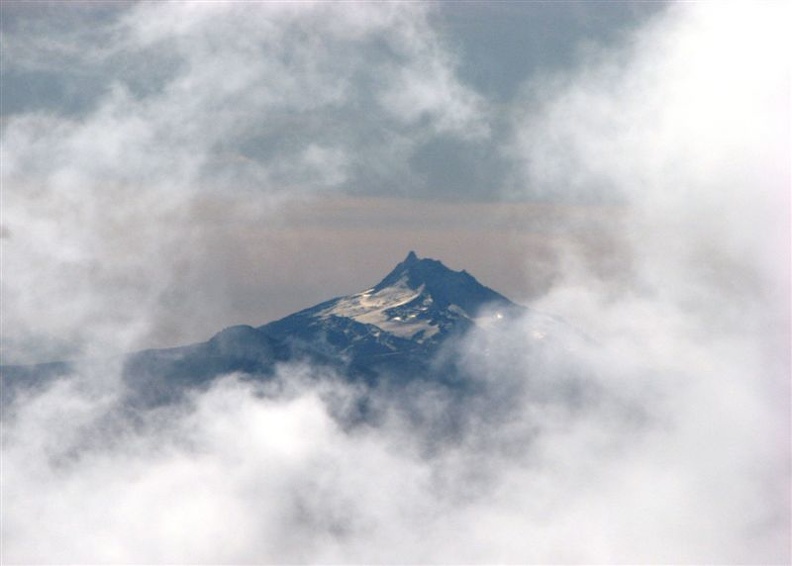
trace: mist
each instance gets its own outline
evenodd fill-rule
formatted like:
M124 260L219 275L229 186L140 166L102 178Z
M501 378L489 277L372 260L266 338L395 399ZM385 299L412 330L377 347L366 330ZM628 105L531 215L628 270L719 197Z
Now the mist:
M20 68L72 64L100 76L124 62L130 75L118 75L79 111L30 110L3 117L3 351L18 360L87 359L72 377L27 390L3 407L2 558L8 563L787 563L790 559L790 392L789 73L786 5L671 4L613 41L580 49L575 64L532 73L506 102L492 100L459 78L463 64L430 6L421 4L265 5L140 4L111 13L96 32L102 47L89 56L64 47L85 41L44 17L41 35L5 30L9 61ZM481 202L445 214L442 199L422 209L440 234L413 243L460 254L447 260L485 280L509 281L535 309L523 319L471 332L451 352L479 386L476 395L453 396L440 385L420 382L397 394L386 388L369 390L324 367L284 363L270 382L229 375L176 403L140 412L125 407L121 369L110 354L145 347L169 325L212 329L231 309L244 268L218 270L240 242L263 250L242 257L271 258L258 277L296 260L282 257L279 239L222 237L257 223L280 235L289 207L320 211L330 197L399 195L410 206L434 195L413 158L433 139L497 153L488 166L503 166L496 185L480 189L479 200L528 207L510 221L527 225L497 233L508 242L510 265L483 262L489 248L455 247L444 233L492 233L503 216L481 216ZM360 248L360 256L382 259L383 246L412 243L416 229L392 208L360 205L332 218L332 229L361 221L372 234L390 218L394 240L348 236L322 240L328 228L303 216L289 230L314 229L321 237L294 245L297 257L317 257L300 246ZM570 335L540 352L529 347L542 312L568 321ZM538 211L571 206L592 224L553 217L540 227ZM553 260L539 259L532 237L555 229L564 237L542 240ZM378 417L356 424L351 416L364 398ZM202 220L211 201L222 202L223 225ZM586 246L588 234L618 250L604 255ZM166 52L153 73L139 64L155 50ZM502 272L479 274L466 258Z

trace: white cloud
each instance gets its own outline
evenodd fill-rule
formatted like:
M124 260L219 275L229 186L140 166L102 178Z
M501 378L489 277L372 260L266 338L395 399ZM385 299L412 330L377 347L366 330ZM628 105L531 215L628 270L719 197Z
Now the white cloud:
M346 427L335 418L353 405L362 391L334 380L315 382L316 368L282 367L274 384L253 386L228 377L186 403L138 415L118 410L117 368L85 365L79 379L55 383L6 408L3 417L3 560L11 562L535 562L785 563L789 558L789 405L786 314L788 272L773 261L784 234L788 138L777 117L788 115L788 80L778 39L785 8L675 4L618 52L600 53L588 68L527 92L532 106L518 110L511 156L525 166L519 181L540 191L589 192L612 186L629 201L634 214L613 231L636 251L621 286L599 279L571 255L568 272L537 306L566 316L594 337L595 344L537 356L526 346L533 334L524 321L468 338L464 360L485 387L481 396L455 401L440 388L414 387L402 398L373 395L385 417L379 426ZM259 122L284 137L296 126L324 132L339 104L353 106L361 95L352 76L372 65L358 43L376 37L370 48L397 50L408 61L378 95L397 131L387 148L410 154L408 135L427 136L418 116L429 116L430 130L464 137L477 130L478 98L453 81L453 60L440 48L420 6L359 4L340 12L324 4L220 5L138 4L117 27L124 50L172 49L183 64L160 90L143 97L119 85L84 119L30 114L9 119L3 134L4 213L15 250L4 244L5 326L77 332L91 353L134 345L164 302L172 275L201 261L201 235L191 232L190 214L209 173L222 188L243 184L250 204L266 222L279 202L327 167L329 190L352 173L360 160L345 128L332 138L301 139L255 161L233 145ZM456 103L442 105L437 93L450 93ZM269 56L249 67L260 50Z
M631 213L613 233L632 249L631 273L616 290L570 255L567 275L537 306L575 321L601 343L599 369L606 390L633 395L657 422L653 434L625 461L596 463L623 480L617 513L609 516L611 535L640 542L609 559L643 560L641 552L659 562L783 562L789 558L789 453L788 268L789 99L788 44L781 22L788 20L788 6L677 4L632 38L622 50L598 53L583 70L527 90L532 102L521 111L512 152L523 161L522 187L541 193L618 197L628 202ZM645 506L645 529L637 526L640 506Z

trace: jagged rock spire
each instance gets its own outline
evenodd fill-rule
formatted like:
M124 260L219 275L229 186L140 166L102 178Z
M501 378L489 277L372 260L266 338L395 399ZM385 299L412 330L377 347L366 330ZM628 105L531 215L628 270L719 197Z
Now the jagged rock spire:
M440 261L427 258L418 258L414 251L410 251L404 261L400 263L381 281L373 289L374 293L395 285L406 285L414 290L423 286L424 292L432 296L433 300L441 307L451 304L455 304L472 313L486 303L496 303L504 305L514 305L509 300L492 290L482 285L473 277L464 271L460 272L449 269Z

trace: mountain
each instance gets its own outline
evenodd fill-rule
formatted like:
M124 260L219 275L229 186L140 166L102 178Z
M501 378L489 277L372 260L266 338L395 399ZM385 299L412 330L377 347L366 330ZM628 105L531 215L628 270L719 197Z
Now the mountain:
M148 350L127 355L123 361L123 377L134 397L145 404L167 403L191 388L207 386L217 376L232 373L244 374L248 379L266 379L275 374L278 364L301 361L335 370L351 379L373 384L386 380L401 382L417 379L456 380L454 361L439 362L443 349L474 327L489 327L520 317L535 320L537 340L559 322L518 305L480 283L465 271L457 272L432 259L419 259L413 251L375 286L358 293L333 299L256 328L244 325L227 328L206 342L177 348ZM3 368L4 382L31 381L46 369L49 375L68 372L69 363Z
M317 351L346 359L353 368L376 372L386 366L393 372L409 373L426 364L449 339L463 334L474 326L491 324L506 317L512 317L527 310L481 284L465 271L457 272L432 259L419 259L413 251L376 285L359 293L333 299L258 328L272 337L305 347L310 344Z

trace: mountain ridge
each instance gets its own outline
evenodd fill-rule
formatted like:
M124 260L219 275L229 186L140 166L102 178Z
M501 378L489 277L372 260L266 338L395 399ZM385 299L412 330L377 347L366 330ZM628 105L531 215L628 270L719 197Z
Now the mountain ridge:
M374 357L391 353L398 350L429 355L451 336L462 334L483 319L501 318L507 313L523 312L526 307L521 307L480 283L468 273L451 270L437 260L419 258L413 250L377 284L361 292L332 299L259 327L274 337L300 339L309 342L327 341L337 344L349 341L346 348L358 362L371 363L375 361Z
M403 382L418 379L444 379L454 372L447 367L438 373L435 362L442 349L474 328L496 324L527 314L528 310L480 283L466 271L453 271L437 260L419 257L411 252L374 286L354 294L337 297L260 326L238 325L223 329L205 342L166 349L151 349L126 355L123 364L123 380L146 404L160 404L181 395L191 387L204 387L223 374L238 373L253 379L266 379L276 374L278 364L301 361L335 370L353 380L362 380L371 384L387 379ZM3 380L37 373L33 370L5 367ZM66 362L57 367L66 372L70 364Z

